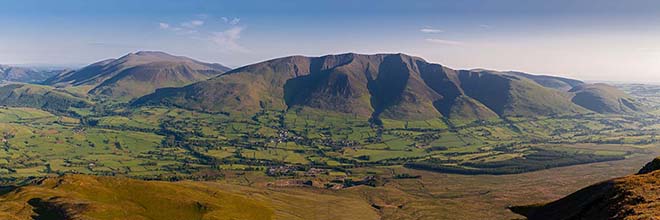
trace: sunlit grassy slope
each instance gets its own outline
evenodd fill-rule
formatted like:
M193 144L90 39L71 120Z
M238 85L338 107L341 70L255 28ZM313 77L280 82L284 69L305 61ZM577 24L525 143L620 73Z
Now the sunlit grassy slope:
M278 191L280 190L257 187L250 187L212 182L199 182L185 181L179 182L143 181L120 177L110 177L79 175L67 175L62 177L48 178L36 185L25 186L0 197L0 219L53 219L93 219L97 220L114 219L132 219L189 220L202 219L206 220L257 219L377 219L378 215L371 206L357 195L351 195L347 193L317 193L311 190Z
M68 218L95 219L230 219L273 219L273 210L262 202L225 192L218 188L204 187L197 185L184 183L152 182L134 180L126 178L98 177L79 175L70 175L60 178L47 179L37 186L30 186L3 196L0 218L5 219L29 219L33 215L39 215L43 217L50 215L57 215ZM44 210L36 210L40 205L49 207Z

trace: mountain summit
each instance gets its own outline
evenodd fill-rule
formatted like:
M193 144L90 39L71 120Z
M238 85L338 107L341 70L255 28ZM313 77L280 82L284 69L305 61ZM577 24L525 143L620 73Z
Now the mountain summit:
M195 82L207 79L212 76L220 74L229 70L227 67L217 64L205 63L181 56L174 56L163 52L145 51L135 52L116 59L103 60L85 67L79 70L62 73L46 80L44 84L60 87L81 87L90 94L107 96L115 98L129 99L141 96L152 92L159 88L183 86Z

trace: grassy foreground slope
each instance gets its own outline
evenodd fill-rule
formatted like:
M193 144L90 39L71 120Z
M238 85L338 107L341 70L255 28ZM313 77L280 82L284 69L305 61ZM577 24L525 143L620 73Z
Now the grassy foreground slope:
M217 190L205 189L199 189L193 185L162 182L151 182L141 181L124 178L98 177L79 175L71 175L63 177L47 179L35 186L29 186L4 196L2 204L3 219L28 219L32 216L37 216L36 219L45 219L49 216L53 219L218 219L271 219L274 212L263 203Z
M245 189L240 186L208 182L177 182L143 181L120 177L110 177L79 175L67 175L45 179L37 184L19 188L0 197L0 218L16 220L29 219L138 219L185 219L189 220L200 219L208 220L241 219L352 219L377 219L378 216L368 203L346 196L315 194L303 191L292 193L286 193L255 188Z
M660 183L660 170L656 170L660 165L660 159L657 158L648 164L637 174L605 181L588 187L578 191L561 199L547 204L513 207L512 210L525 216L532 220L559 219L583 219L587 220L594 219L654 219L660 215L660 209L656 208L660 205L660 191L657 190Z

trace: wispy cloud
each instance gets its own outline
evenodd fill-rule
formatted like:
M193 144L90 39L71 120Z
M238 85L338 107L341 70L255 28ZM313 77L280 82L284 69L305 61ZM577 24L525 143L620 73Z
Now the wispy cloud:
M452 45L462 45L465 43L458 41L450 40L434 38L427 38L426 41L429 42L437 44Z
M444 31L440 29L430 28L422 28L421 27L420 32L425 33L440 33L444 32Z
M96 42L95 42L92 42L87 44L90 46L97 47L118 48L136 48L139 46L129 44L117 43Z
M236 25L240 23L240 18L233 18L231 19L227 17L222 17L220 18L224 21L222 22L233 25Z
M221 32L214 32L211 39L214 43L226 50L234 52L248 52L248 50L239 44L238 41L241 37L241 34L245 28L243 27L236 26Z
M158 29L165 30L179 35L186 36L194 40L204 40L216 45L222 50L228 52L250 52L246 48L239 44L239 40L243 31L245 30L245 26L239 25L240 18L221 17L221 21L227 29L220 31L209 30L214 26L213 24L219 23L220 21L213 19L212 16L204 14L198 14L195 19L180 23L177 25L170 25L170 23L162 22L158 23ZM208 23L209 25L203 26Z
M181 26L187 28L195 28L204 25L205 22L202 20L194 20L190 21L181 23Z
M200 19L207 19L211 16L210 15L203 13L199 14L197 14L196 17L198 17Z
M167 23L165 23L161 22L160 24L159 22L159 28L162 29L169 29L170 27L171 26Z
M481 28L486 29L491 29L495 28L491 25L486 24L482 24L478 26Z

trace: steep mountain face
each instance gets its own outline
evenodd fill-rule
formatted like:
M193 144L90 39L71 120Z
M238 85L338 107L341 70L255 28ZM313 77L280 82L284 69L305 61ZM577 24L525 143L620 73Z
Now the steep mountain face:
M86 88L89 94L105 96L120 99L130 99L154 92L158 88L183 86L195 82L226 72L229 68L216 64L203 63L189 58L171 55L161 52L143 52L129 54L117 59L111 59L98 62L85 67L79 70L64 72L44 81L44 84L60 87L77 87Z
M0 65L0 80L15 82L33 83L40 82L51 77L66 71L66 70L39 69L33 68L16 67L14 66Z
M239 68L208 80L180 88L161 89L154 93L137 99L132 105L171 105L208 112L253 113L263 108L275 109L312 108L357 115L364 117L379 117L396 119L417 120L441 117L464 120L487 119L502 116L529 116L582 113L588 110L572 102L573 93L568 92L568 87L583 85L580 81L548 76L539 76L513 72L499 72L483 70L454 70L438 64L429 63L420 58L401 54L360 55L352 53L319 57L294 56L271 60Z
M600 113L627 113L640 111L643 108L642 105L620 90L613 86L602 84L587 84L578 86L577 86L569 91L575 94L571 101L587 109Z
M603 182L587 187L559 200L547 204L515 207L511 210L525 216L530 220L571 219L593 220L606 219L654 219L654 216L660 216L660 209L656 208L660 205L660 192L657 185L660 184L660 171L650 169L659 167L656 159L639 172L639 174L615 179Z

